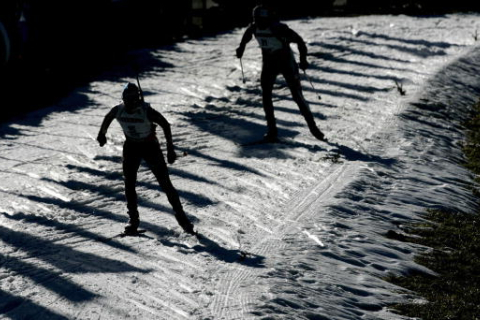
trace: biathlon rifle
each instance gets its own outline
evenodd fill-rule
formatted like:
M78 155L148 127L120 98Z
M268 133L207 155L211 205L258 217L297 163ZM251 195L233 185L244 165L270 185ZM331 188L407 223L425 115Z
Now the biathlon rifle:
M140 98L143 104L145 102L144 99L143 91L140 84L138 73L137 72L136 78L139 91Z

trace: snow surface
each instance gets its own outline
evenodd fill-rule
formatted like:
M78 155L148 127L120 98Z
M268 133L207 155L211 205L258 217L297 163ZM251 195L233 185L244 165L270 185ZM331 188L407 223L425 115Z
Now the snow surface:
M318 143L310 134L281 77L273 93L280 134L288 143L245 147L240 144L260 138L266 130L258 78L261 68L260 51L253 40L248 46L243 61L247 81L243 85L239 61L233 55L244 29L206 39L190 40L156 50L132 51L132 61L147 69L140 77L147 100L171 122L178 155L186 154L170 167L171 179L180 193L186 211L204 237L199 241L180 232L166 198L146 167L141 168L137 186L140 199L141 227L147 230L144 237L114 238L127 220L121 171L122 132L116 122L110 127L108 144L102 148L94 141L104 115L118 102L125 81L134 81L131 62L125 62L55 105L0 126L0 319L405 319L390 312L387 305L414 295L382 280L389 273L403 273L415 270L431 272L412 262L415 254L429 248L385 238L389 229L400 233L402 224L419 220L426 208L454 208L471 212L477 205L468 188L473 176L459 165L462 159L460 144L464 136L461 124L480 93L480 50L472 35L480 26L480 15L456 14L436 17L377 16L307 19L286 22L308 42L311 66L309 72L315 91L305 77L303 86L320 128L326 133L329 143ZM395 82L407 93L402 96Z

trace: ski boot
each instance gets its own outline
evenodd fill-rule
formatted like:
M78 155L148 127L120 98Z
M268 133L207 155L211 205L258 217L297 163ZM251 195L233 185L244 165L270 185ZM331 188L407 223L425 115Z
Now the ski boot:
M269 130L263 137L263 142L268 143L274 143L279 142L276 131L274 132L270 132Z
M130 218L127 224L124 229L124 232L122 232L126 235L135 235L138 233L139 219L134 219Z
M310 131L314 137L321 141L327 141L327 140L322 132L315 126L310 128Z
M175 217L177 221L182 228L185 232L192 235L196 235L196 233L193 228L193 224L189 221L185 214L184 213L182 214L175 214Z

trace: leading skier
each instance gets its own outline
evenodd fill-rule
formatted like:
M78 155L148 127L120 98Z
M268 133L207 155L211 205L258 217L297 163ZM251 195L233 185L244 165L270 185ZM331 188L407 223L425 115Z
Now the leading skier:
M176 220L186 233L195 234L192 224L187 217L181 204L178 193L171 182L166 163L156 136L154 123L158 124L163 129L167 144L167 160L170 165L176 160L170 125L165 118L148 104L144 102L138 87L132 83L127 83L122 94L123 103L113 107L103 120L97 139L101 147L107 143L106 134L111 122L115 119L119 122L126 138L123 148L123 170L125 186L125 191L129 220L124 232L127 236L136 234L139 223L139 215L137 205L137 194L135 189L138 169L143 158L146 161L166 195L175 213Z
M325 140L324 135L317 127L309 106L304 97L302 91L298 67L290 47L290 43L296 43L300 54L300 68L305 71L308 67L307 57L307 48L302 38L285 24L279 22L276 18L271 9L263 5L258 5L253 10L253 21L247 28L236 51L237 58L241 59L243 55L246 45L254 35L262 51L262 63L261 82L263 105L267 123L267 132L264 137L264 142L277 142L277 130L272 99L272 95L273 85L279 73L283 75L291 92L293 99L299 107L301 113L304 117L311 133L319 140Z

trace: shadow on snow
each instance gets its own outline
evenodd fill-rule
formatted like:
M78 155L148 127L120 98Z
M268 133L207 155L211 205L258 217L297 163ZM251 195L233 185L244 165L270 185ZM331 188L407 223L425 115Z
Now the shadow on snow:
M248 253L237 249L226 249L213 240L202 234L198 240L200 244L192 247L186 246L186 245L167 238L159 240L163 245L171 247L178 247L187 250L193 250L198 253L206 253L220 261L228 263L236 263L255 268L265 268L264 263L265 257Z

